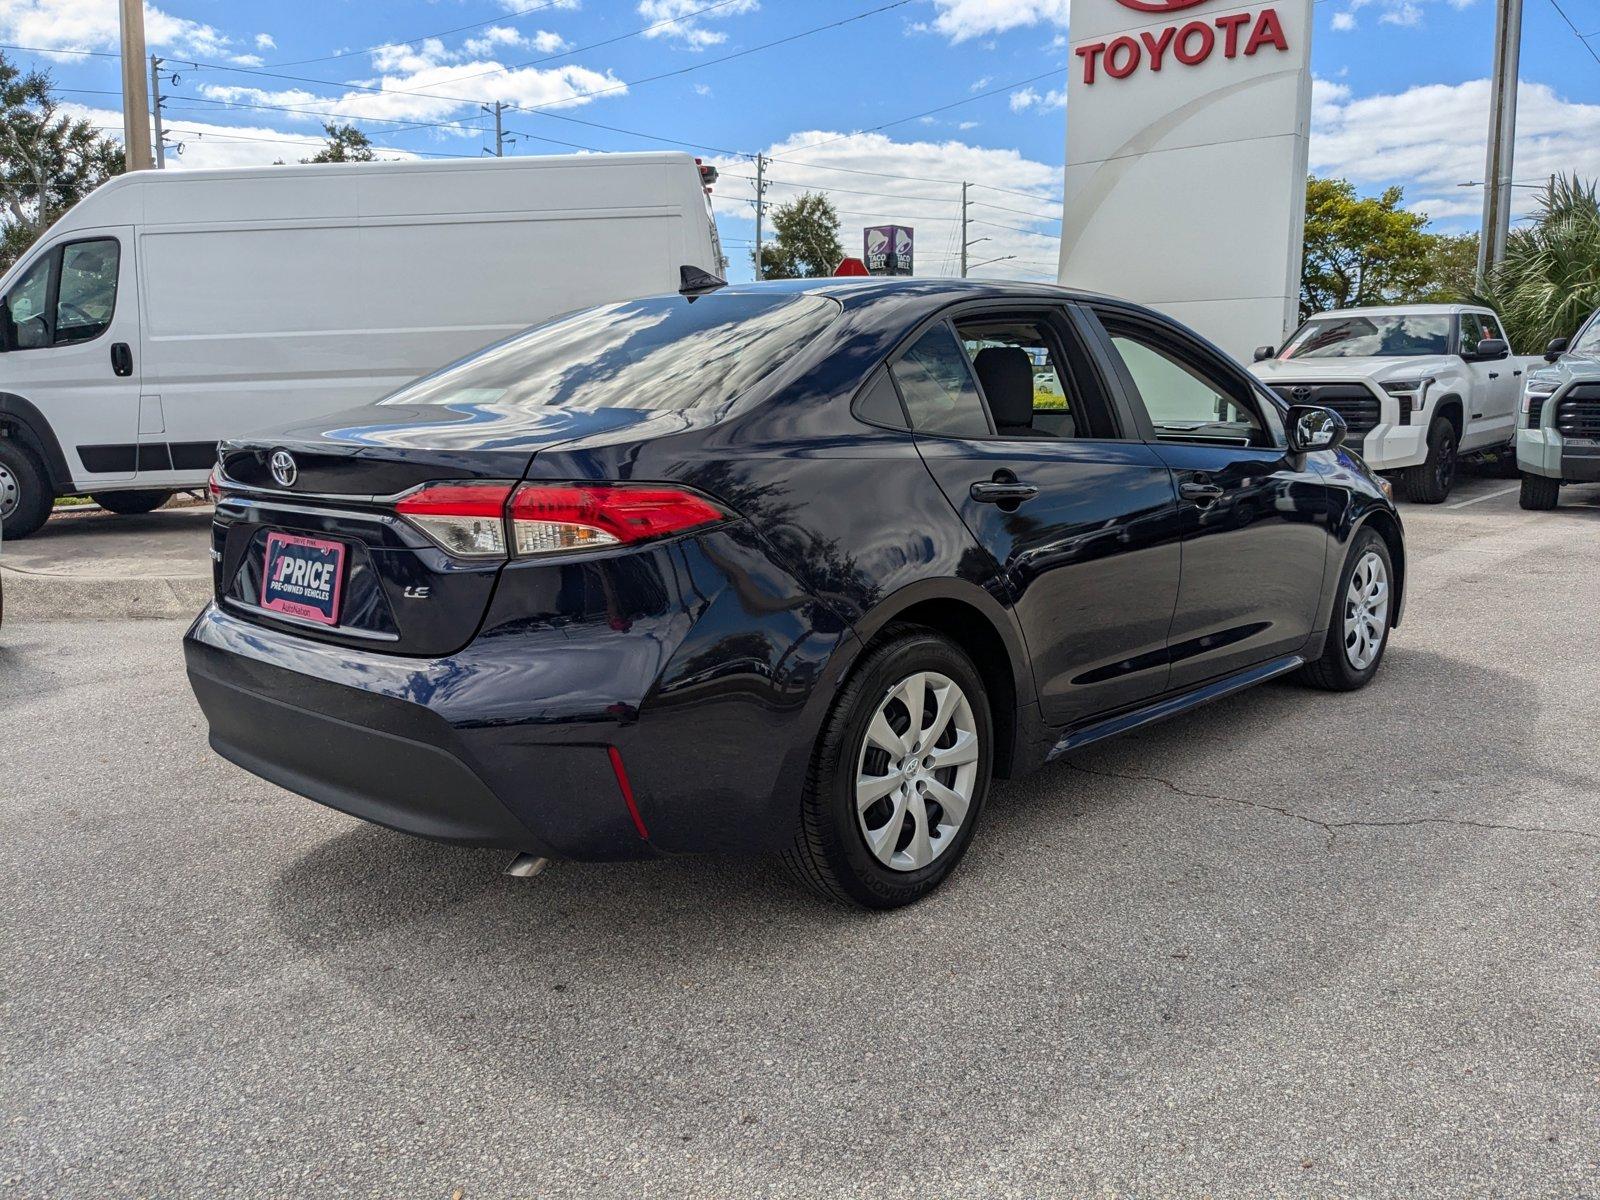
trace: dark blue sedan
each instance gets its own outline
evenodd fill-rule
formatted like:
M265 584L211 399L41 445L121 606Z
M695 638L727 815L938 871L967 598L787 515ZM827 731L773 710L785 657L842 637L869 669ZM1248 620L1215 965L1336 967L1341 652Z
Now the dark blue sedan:
M618 303L575 312L499 343L374 403L269 437L223 443L215 479L215 597L185 638L189 675L219 754L274 783L356 816L420 836L550 858L623 859L707 850L778 853L828 897L883 909L915 901L953 870L973 836L993 777L1015 777L1086 744L1290 672L1321 688L1356 689L1372 679L1400 616L1406 569L1402 530L1385 485L1343 444L1344 424L1328 409L1287 407L1228 357L1171 320L1132 304L1047 286L905 279L766 283Z

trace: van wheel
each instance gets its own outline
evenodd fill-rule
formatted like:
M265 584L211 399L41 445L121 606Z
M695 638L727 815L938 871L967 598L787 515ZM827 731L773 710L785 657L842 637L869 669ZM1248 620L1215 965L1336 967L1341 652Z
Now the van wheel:
M121 490L90 493L90 498L102 508L119 515L141 515L154 511L166 503L175 493L169 490Z
M987 794L993 763L992 718L983 682L965 652L931 631L904 626L867 654L841 690L819 738L803 794L800 831L784 858L794 872L827 900L874 909L891 909L912 903L937 887L954 869L968 847Z
M1355 538L1342 571L1322 655L1295 674L1300 681L1323 690L1352 691L1364 687L1376 673L1384 655L1392 623L1395 577L1387 542L1372 529L1363 529Z
M1522 478L1519 501L1521 508L1527 510L1545 511L1557 508L1559 499L1560 481L1549 477L1523 474Z
M1406 498L1414 503L1437 504L1447 499L1453 487L1458 463L1457 439L1454 426L1447 420L1437 419L1428 434L1428 454L1423 464L1405 470L1402 479Z
M29 450L12 438L0 437L0 536L11 539L20 539L38 530L49 517L54 498L42 466Z

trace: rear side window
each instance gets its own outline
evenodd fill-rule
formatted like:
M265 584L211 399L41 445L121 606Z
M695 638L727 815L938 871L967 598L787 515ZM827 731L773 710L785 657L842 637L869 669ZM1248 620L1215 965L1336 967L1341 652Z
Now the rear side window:
M891 370L914 428L919 431L958 437L988 437L990 426L963 348L947 325L941 322L928 330L894 363Z
M383 400L384 404L584 409L624 408L667 413L714 409L726 404L791 358L835 319L841 307L830 299L801 295L734 294L703 296L692 302L682 297L658 297L596 307L554 319L423 378Z

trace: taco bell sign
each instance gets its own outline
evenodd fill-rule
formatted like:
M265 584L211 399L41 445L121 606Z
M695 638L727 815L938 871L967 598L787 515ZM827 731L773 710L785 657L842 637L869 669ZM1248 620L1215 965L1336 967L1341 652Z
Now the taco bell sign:
M913 274L913 228L904 226L891 225L866 228L864 232L864 260L871 275L909 276Z

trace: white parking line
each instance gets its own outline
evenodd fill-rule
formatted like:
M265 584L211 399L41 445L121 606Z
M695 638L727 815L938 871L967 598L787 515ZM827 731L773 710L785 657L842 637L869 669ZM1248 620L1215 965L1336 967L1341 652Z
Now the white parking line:
M1447 505L1448 509L1456 509L1516 492L1520 490L1520 483L1492 492L1463 501Z

